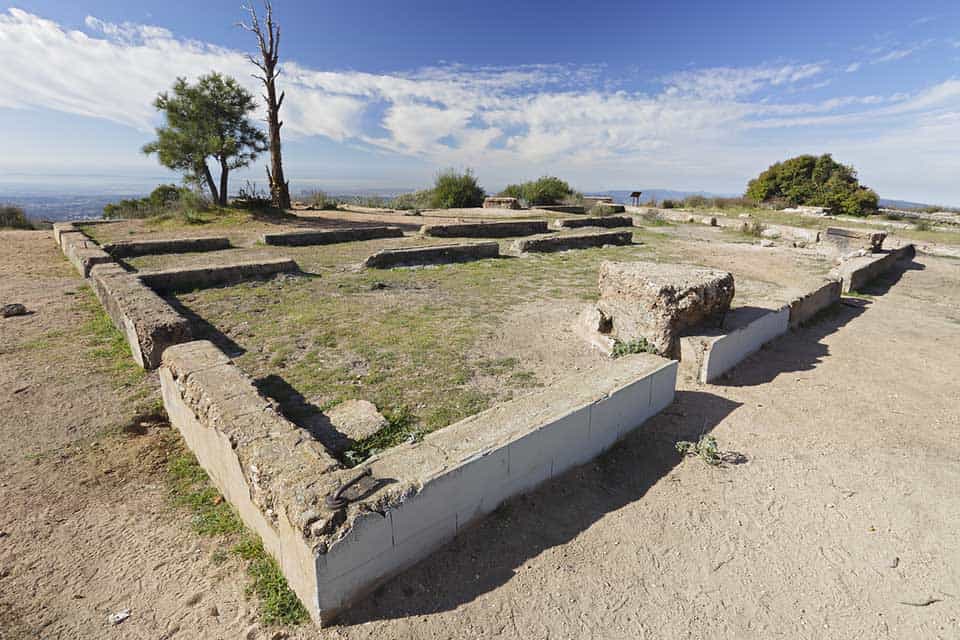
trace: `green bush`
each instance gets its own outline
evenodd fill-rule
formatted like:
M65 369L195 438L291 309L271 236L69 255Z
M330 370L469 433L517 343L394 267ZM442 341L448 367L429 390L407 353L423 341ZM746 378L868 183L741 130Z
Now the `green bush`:
M401 210L417 210L430 208L433 198L433 190L428 189L399 195L390 200L388 204L390 208Z
M842 213L850 215L868 215L877 211L878 199L876 192L860 184L854 167L835 162L829 153L819 156L803 155L776 163L748 183L745 196L756 203L767 202L780 199L794 206L822 206L837 214Z
M451 208L463 208L478 207L482 205L486 193L479 185L471 170L460 173L453 169L449 169L438 173L432 193L431 202L431 207L444 209Z
M0 205L0 228L27 229L32 229L33 226L22 208L14 205Z
M189 189L170 184L164 184L157 187L147 197L136 199L125 199L115 203L109 203L104 207L103 214L104 219L119 219L148 218L167 213L189 210L204 210L207 206L206 202Z
M664 199L661 204L661 208L667 209L671 209L678 208L680 204L677 201L669 199Z
M307 194L307 203L313 208L321 210L336 210L340 202L338 199L332 198L322 190L316 190Z
M555 205L563 203L571 203L582 202L582 195L571 188L568 183L556 177L550 176L544 176L534 181L530 181L519 184L508 185L499 195L503 197L513 197L524 201L530 205Z

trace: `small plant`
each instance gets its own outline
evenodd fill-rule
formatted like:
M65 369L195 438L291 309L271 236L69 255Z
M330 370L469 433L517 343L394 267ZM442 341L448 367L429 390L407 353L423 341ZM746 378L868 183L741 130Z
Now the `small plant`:
M245 186L240 188L237 197L233 199L232 204L237 207L245 209L269 209L272 205L272 199L269 192L261 188L254 182L247 180Z
M664 199L661 204L661 208L667 209L671 209L678 208L680 203L674 200L670 199Z
M723 457L718 447L716 439L710 435L703 435L696 443L689 441L678 441L675 445L676 450L682 455L687 456L695 456L700 458L706 463L712 466L719 466L723 461Z
M318 190L311 192L308 196L308 204L315 209L324 210L336 210L341 202L337 199L331 197L322 190Z
M615 340L611 355L616 358L632 354L646 353L657 354L656 349L644 337L640 337L627 341Z
M932 227L930 221L926 220L919 220L914 223L914 230L919 231L930 231Z
M248 561L247 572L253 581L246 589L247 595L256 595L260 601L262 622L266 624L296 625L307 621L308 613L296 595L289 587L276 561L266 553L259 537L248 535L231 550L243 559Z

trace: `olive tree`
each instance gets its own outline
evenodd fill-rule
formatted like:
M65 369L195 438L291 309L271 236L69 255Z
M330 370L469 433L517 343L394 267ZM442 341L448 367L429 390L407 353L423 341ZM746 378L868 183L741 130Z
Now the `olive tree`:
M253 96L233 79L214 72L200 77L195 84L189 84L185 78L178 78L170 93L160 93L153 104L165 117L165 125L156 129L157 139L145 145L142 150L147 154L156 153L161 164L169 168L183 173L187 181L205 186L218 204L227 204L229 174L231 170L247 166L267 147L265 134L250 121L248 115L256 109ZM219 180L215 181L210 169L210 162L219 167Z

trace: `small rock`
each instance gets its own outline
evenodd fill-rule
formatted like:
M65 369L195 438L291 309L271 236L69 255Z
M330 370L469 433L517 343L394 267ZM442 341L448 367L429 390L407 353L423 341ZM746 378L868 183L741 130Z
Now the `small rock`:
M897 568L899 564L899 557L894 557L889 564L890 568Z
M202 598L202 594L203 593L199 592L192 595L185 600L185 604L188 606L193 606L200 602Z
M219 617L219 611L216 605L212 605L208 608L207 613L212 617Z
M255 640L257 635L258 625L254 624L249 626L244 633L243 637L247 640Z
M354 440L360 440L374 434L388 425L387 419L379 412L374 404L365 400L347 400L337 405L325 413L330 422L336 430Z
M285 640L288 636L287 632L280 630L278 630L271 635L271 640Z
M119 612L113 613L108 616L108 622L113 625L117 625L123 622L130 617L131 614L129 609L126 609Z
M17 303L10 303L2 306L2 316L5 318L9 317L27 315L27 310L23 304Z
M763 239L765 240L761 240L760 245L761 247L765 247L767 248L775 246L773 241L768 239Z
M6 531L2 530L0 530L0 538L3 538L9 535Z

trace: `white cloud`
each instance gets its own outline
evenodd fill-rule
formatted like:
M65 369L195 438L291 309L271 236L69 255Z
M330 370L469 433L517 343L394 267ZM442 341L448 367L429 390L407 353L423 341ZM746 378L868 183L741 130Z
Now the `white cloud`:
M854 62L845 67L845 72L852 73L857 71L862 67L862 63L858 62Z
M931 148L938 144L936 134L953 122L948 114L960 112L960 81L949 80L912 95L835 96L825 100L801 101L797 96L828 85L831 69L827 63L771 64L738 68L723 67L686 71L665 77L659 90L647 93L617 90L600 66L529 65L506 68L445 65L395 75L310 69L293 61L284 61L281 82L287 94L283 116L288 140L321 135L340 143L421 160L425 166L474 166L489 186L546 172L561 173L588 188L655 183L725 190L789 151L829 150L848 128L881 127L892 148L902 149L905 139L895 133L917 131ZM158 120L151 101L178 76L192 78L215 69L236 78L257 95L261 92L243 52L178 38L164 28L126 23L117 26L90 16L84 23L89 32L73 31L19 9L0 14L1 108L49 109L116 122L149 135ZM946 153L948 166L957 174L958 161ZM904 155L886 160L902 167ZM854 72L861 63L852 63L845 71Z

